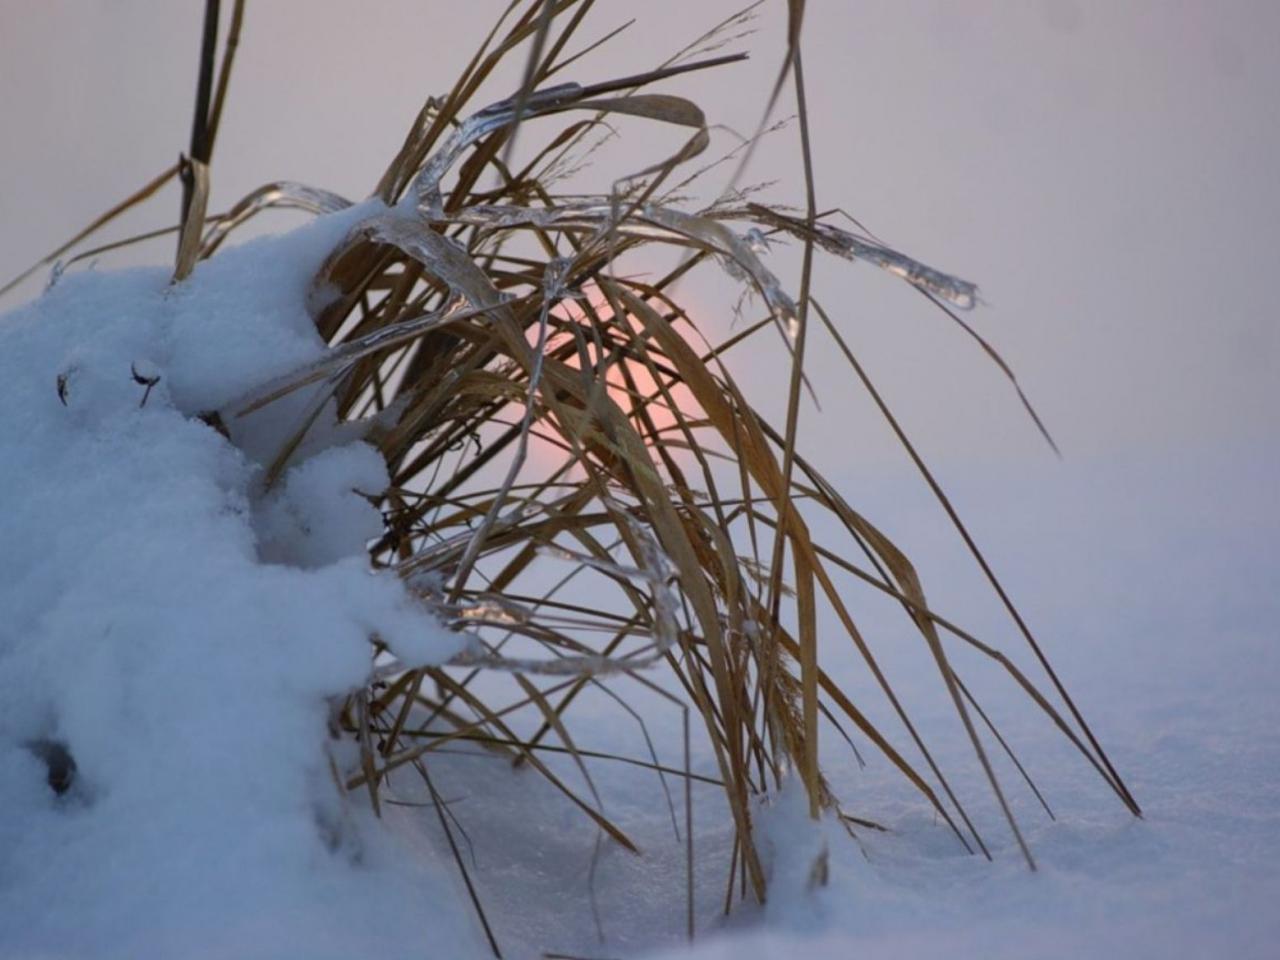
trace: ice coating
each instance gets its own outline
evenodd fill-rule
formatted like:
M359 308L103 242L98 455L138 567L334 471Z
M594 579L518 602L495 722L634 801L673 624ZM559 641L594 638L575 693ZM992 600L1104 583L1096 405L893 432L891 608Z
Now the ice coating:
M724 211L723 215L729 218L754 220L768 224L801 238L811 235L815 243L829 252L850 261L862 260L873 264L927 293L959 309L968 310L976 306L979 300L976 284L938 270L880 243L861 237L828 223L814 222L811 232L807 222L758 204L750 204L744 208L736 208Z
M264 209L279 207L298 209L317 215L334 213L353 206L351 201L330 191L295 182L280 181L263 186L242 199L223 217L210 228L203 240L201 250L202 256L208 257L226 238L232 231Z
M888 247L868 241L828 224L815 224L818 241L824 248L849 260L862 260L873 264L888 272L960 309L971 310L978 303L977 286L973 283L935 269Z
M796 305L775 275L766 267L757 254L750 239L741 237L723 224L708 216L688 213L655 203L645 203L631 210L626 203L602 199L547 208L537 208L512 205L473 205L448 215L448 222L469 224L495 230L532 226L548 229L591 229L596 237L603 238L610 234L670 240L679 239L689 240L717 254L717 259L735 279L750 278L778 319L790 326L796 318ZM627 218L618 219L625 209Z
M440 182L467 148L488 134L509 124L515 119L518 98L509 98L488 106L467 118L449 137L443 146L430 157L415 179L406 197L430 217L438 218L444 215ZM584 90L578 83L568 83L529 93L522 106L522 115L527 116L580 99Z

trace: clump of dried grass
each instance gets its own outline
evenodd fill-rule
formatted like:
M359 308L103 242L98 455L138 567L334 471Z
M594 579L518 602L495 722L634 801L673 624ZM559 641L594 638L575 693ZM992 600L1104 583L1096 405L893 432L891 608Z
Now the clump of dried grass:
M800 38L804 3L792 2L787 51L761 129L789 78L796 92L808 204L800 216L727 193L712 206L686 211L677 199L710 141L706 116L689 100L648 88L687 71L726 68L739 57L671 61L648 73L587 85L551 81L580 56L566 53L592 5L588 0L513 2L446 96L427 100L373 193L385 202L352 230L315 279L315 324L331 348L324 360L267 385L218 415L228 423L303 387L322 389L266 475L273 484L328 401L335 400L343 420L371 420L370 435L387 462L392 485L374 496L386 518L385 535L370 549L374 566L398 575L445 621L476 636L472 650L446 666L410 670L381 657L371 683L340 707L341 724L361 745L361 764L340 778L379 806L381 785L394 770L417 771L433 796L431 753L456 739L482 743L538 770L616 843L636 847L600 810L584 760L570 730L575 699L592 686L631 710L609 685L620 676L640 682L686 710L684 770L627 757L686 787L699 778L688 769L689 710L705 732L737 832L730 874L763 899L767 882L752 832L753 805L794 770L806 789L812 814L838 806L818 763L822 720L848 739L850 728L871 742L916 787L970 852L988 849L897 697L835 584L834 571L850 573L898 601L929 650L981 766L1029 864L1034 865L979 736L975 715L1009 752L946 655L943 632L979 652L1018 683L1136 815L1139 810L949 502L809 286L812 262L819 252L875 264L910 283L953 317L976 303L976 288L819 216L811 177ZM911 561L807 462L796 443L805 354L815 320L828 332L901 440L1046 671L1055 695L1044 693L1005 656L931 610ZM321 214L351 205L332 193L291 183L269 183L220 216L205 218L209 165L243 12L237 1L216 84L214 33L206 29L191 154L42 262L50 262L175 176L185 184L175 283L260 210L287 206ZM674 126L688 135L676 153L639 162L604 196L567 195L559 179L607 118L621 114ZM924 766L909 761L824 671L816 634L819 604L829 607L895 711ZM713 348L673 291L677 280L708 265L727 269L759 296L765 316ZM777 429L760 416L721 360L728 347L755 336L779 337L792 364L786 421ZM803 243L803 270L795 296L772 274L759 254L774 235ZM524 56L523 84L511 97L477 110L473 98L502 59ZM683 253L679 266L654 281L631 278L624 268L637 251L661 246ZM545 751L570 754L593 795L582 796L540 759ZM510 674L516 699L499 703L473 689L476 676L492 670ZM849 538L842 552L816 544L799 503ZM535 592L524 584L558 558L568 572L552 589ZM537 717L536 733L520 736L511 717L522 710ZM737 16L684 50L712 49ZM512 166L517 132L531 158Z

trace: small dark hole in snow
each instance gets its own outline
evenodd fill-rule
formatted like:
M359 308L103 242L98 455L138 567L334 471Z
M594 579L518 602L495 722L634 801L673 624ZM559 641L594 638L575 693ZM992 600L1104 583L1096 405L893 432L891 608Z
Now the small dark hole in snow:
M75 761L66 745L59 741L48 739L39 739L27 742L26 747L34 755L45 763L47 770L46 781L55 794L62 796L70 789L75 779L77 768Z

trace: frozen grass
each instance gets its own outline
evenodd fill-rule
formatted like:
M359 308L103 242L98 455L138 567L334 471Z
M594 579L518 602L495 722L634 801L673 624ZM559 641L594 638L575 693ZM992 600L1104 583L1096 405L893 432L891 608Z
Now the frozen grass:
M795 176L802 212L759 203L739 181L751 144L717 158L703 110L665 88L689 70L733 70L741 58L718 49L750 10L713 29L646 74L581 84L562 79L580 54L588 1L512 3L445 97L428 99L368 200L358 205L316 187L272 182L220 216L205 216L214 147L244 5L236 2L219 70L210 3L190 155L42 262L50 263L176 176L185 189L171 289L151 278L146 296L181 302L188 289L236 284L236 251L219 252L227 237L262 210L292 206L322 216L323 252L301 284L297 271L254 263L255 291L317 332L324 349L258 342L252 364L226 347L214 322L191 361L217 373L215 390L160 364L134 369L132 387L172 391L172 408L201 423L203 442L237 449L260 468L242 494L252 500L259 561L324 572L365 538L378 584L396 583L467 643L449 658L433 658L375 624L359 633L368 644L365 681L335 695L332 723L354 752L336 778L378 813L389 778L414 773L438 802L430 771L434 752L463 739L483 744L538 772L581 811L583 828L634 851L628 832L606 815L573 731L575 703L587 689L614 698L620 723L645 723L613 686L636 682L684 713L682 766L662 765L651 741L647 757L611 758L648 767L661 781L674 824L689 844L684 873L693 897L690 737L706 738L734 826L729 887L763 900L768 881L754 824L760 805L795 774L809 817L830 809L852 831L868 821L845 816L819 764L819 732L876 749L919 791L968 852L991 854L864 638L835 575L852 574L895 600L917 633L1019 851L1035 867L987 751L1009 751L948 654L943 638L975 650L986 667L1007 673L1134 815L1140 811L973 541L851 351L810 283L813 259L823 253L876 265L915 287L957 321L978 302L974 285L919 263L820 212L811 173L800 39L804 3L791 3L791 28L772 98L762 106L762 135L787 84L796 96L802 163ZM896 431L1021 634L1048 683L1031 679L1011 658L932 609L910 560L808 463L797 440L807 348L824 329ZM681 302L678 280L702 269L727 270L759 317L719 345ZM620 117L677 130L675 151L651 153L642 140L627 148L608 194L575 194L573 176ZM742 341L763 339L790 373L783 423L769 424L723 360ZM819 612L829 613L863 662L898 726L888 730L828 674L818 642ZM802 271L793 293L768 266L769 243L785 237L802 245ZM510 97L479 107L486 82L506 57L521 58L523 83ZM72 364L58 373L56 403L99 403L75 382ZM158 330L126 325L100 335L128 337L140 359ZM441 823L487 930L444 804L437 803ZM382 513L374 529L348 510L353 489ZM571 783L543 759L567 753L581 775ZM61 284L36 308L56 327ZM733 182L699 203L693 197L735 167ZM819 521L844 540L820 545L810 532ZM198 300L212 321L229 309L215 297ZM639 276L666 252L670 265L654 279ZM336 443L362 436L380 457ZM823 852L804 867L820 883Z

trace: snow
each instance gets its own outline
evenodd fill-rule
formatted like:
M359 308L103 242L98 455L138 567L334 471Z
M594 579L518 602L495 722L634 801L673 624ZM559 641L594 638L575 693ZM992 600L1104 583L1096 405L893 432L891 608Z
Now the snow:
M370 633L416 662L439 662L457 650L459 642L414 605L395 578L370 573L364 543L382 528L377 510L352 489L381 490L387 478L376 452L357 441L313 448L265 495L261 456L293 424L285 413L264 419L242 450L198 417L324 350L303 305L309 279L349 222L338 216L282 238L249 243L199 267L189 282L172 288L163 269L73 275L0 322L5 372L0 389L0 500L0 799L0 957L337 957L425 937L469 951L473 930L435 867L399 858L359 804L341 802L328 769L327 700L359 687L371 672ZM65 743L77 767L70 791L55 797L34 744ZM423 903L450 905L428 915Z
M365 497L387 482L379 457L354 434L322 422L271 491L262 490L264 471L311 397L286 399L220 433L200 417L323 353L306 309L308 278L362 209L222 252L174 289L164 269L66 274L47 294L0 320L0 794L0 958L482 957L490 955L432 809L388 804L379 823L359 792L341 797L329 779L328 751L346 766L350 748L327 739L329 702L368 678L373 631L409 662L441 662L459 649L460 636L443 630L388 576L370 573L363 548L381 521ZM952 468L948 486L1147 814L1135 821L1008 684L974 676L973 687L1026 762L1058 816L1049 821L1001 758L996 762L1040 869L1032 875L1021 861L918 647L902 639L901 611L868 607L862 625L993 850L994 862L967 856L914 792L871 750L863 770L832 735L823 746L826 769L848 812L878 820L889 832L810 824L799 790L788 790L760 814L762 848L773 880L769 904L720 918L732 831L715 786L694 787L697 944L684 946L684 849L658 781L648 770L588 759L609 816L641 846L641 858L598 840L578 810L539 775L478 750L442 751L431 772L465 838L463 853L505 956L781 957L1273 957L1280 939L1280 690L1277 461L1266 445L1225 441L1049 466ZM868 480L849 469L850 498L918 559L932 605L1011 650L1016 640L936 511L898 473ZM581 748L643 756L640 729L609 701L584 695L570 720ZM680 715L667 704L628 688L666 764L679 769ZM42 748L67 745L77 769L65 796L50 791ZM832 640L822 652L836 679L861 696L865 681L850 650ZM428 800L416 774L394 775L386 795L407 804ZM547 764L577 787L572 762L547 756ZM714 774L707 751L695 741L694 769ZM676 820L683 831L683 790L672 782ZM860 617L867 597L848 586Z
M954 471L947 486L1044 643L1060 674L1145 810L1136 821L1010 685L974 672L965 678L1021 756L1058 817L1050 822L1001 756L994 760L1040 869L1028 872L940 692L936 673L918 670L918 651L899 645L901 612L852 599L878 655L990 847L994 861L966 855L948 830L885 762L863 746L868 767L861 769L834 735L824 745L826 769L848 812L879 821L892 832L858 831L858 843L832 822L814 829L794 792L761 814L762 841L771 869L772 895L763 912L743 908L726 923L720 915L731 834L714 786L694 789L698 944L684 947L684 860L656 780L649 772L588 760L610 817L641 845L642 859L608 847L591 878L593 835L567 802L526 770L513 777L504 761L480 753L443 757L433 765L438 787L473 840L473 874L505 956L653 957L668 960L870 957L1274 957L1280 930L1280 705L1279 586L1274 546L1280 533L1275 452L1248 444L1217 441L1174 451L1145 450L1098 460ZM1018 644L958 545L903 474L861 484L852 468L844 480L867 510L920 559L924 584L939 608L1013 652ZM580 747L645 755L639 736L604 703L579 705L572 728ZM678 714L625 690L645 715L663 762L680 767ZM841 682L860 690L861 673L834 641L822 651ZM814 864L825 847L829 884L811 889ZM694 769L713 775L715 764L699 752ZM603 940L591 912L593 882ZM425 820L416 829L437 841L436 831Z
M786 865L785 907L766 910L765 930L716 938L659 956L695 960L805 956L818 958L1039 957L1275 957L1280 943L1280 704L1280 655L1276 644L1280 596L1275 545L1280 528L1274 451L1248 444L1211 442L1186 450L1117 455L1105 462L1067 464L1050 471L1023 470L991 489L990 479L971 476L952 490L986 528L988 545L1025 609L1038 612L1041 637L1055 637L1050 653L1145 811L1136 821L1009 695L983 698L987 708L1022 721L1006 730L1058 816L1050 822L1002 770L1040 870L1030 875L992 810L984 810L980 826L993 846L994 863L963 855L923 807L897 795L873 761L865 772L847 764L834 775L837 791L893 832L859 831L863 851L836 826L813 827L795 805L774 829L802 851L813 851L816 833L826 837L831 883L808 897L796 895L807 879L804 855ZM888 497L876 507L909 540L928 525ZM965 756L961 737L938 724L927 733L947 764ZM956 780L961 796L974 797L981 784L973 772ZM944 603L965 606L963 576L960 583Z

